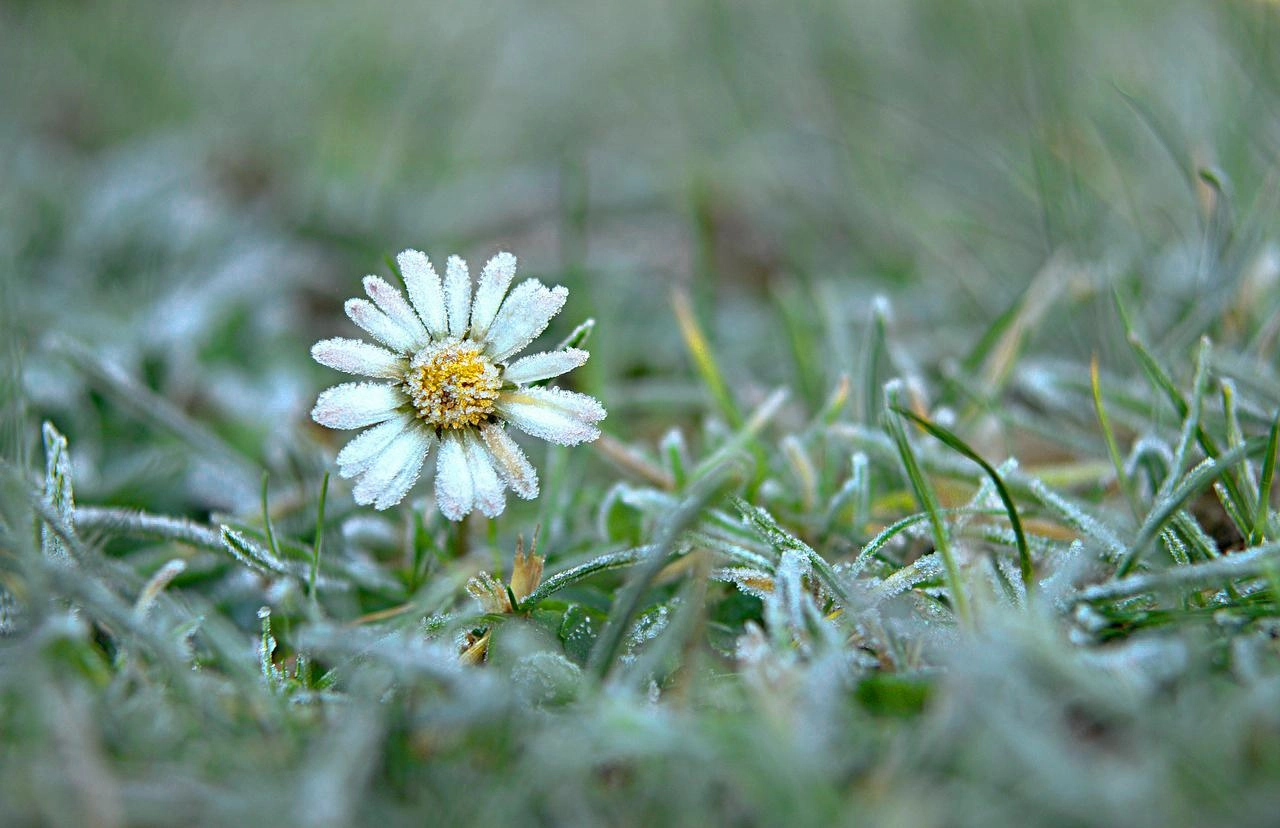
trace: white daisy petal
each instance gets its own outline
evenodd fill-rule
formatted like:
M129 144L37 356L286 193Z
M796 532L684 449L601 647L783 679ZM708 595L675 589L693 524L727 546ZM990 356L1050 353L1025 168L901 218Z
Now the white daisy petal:
M375 339L397 352L408 353L415 349L418 341L413 334L392 320L384 313L367 300L355 298L346 301L344 309L353 322L367 332Z
M420 251L410 249L402 252L396 258L411 302L433 338L440 339L447 335L448 327L440 278L425 254Z
M460 338L466 335L469 324L471 305L471 283L467 264L459 256L450 256L447 261L444 288L445 302L449 324L449 335Z
M517 286L504 301L486 335L487 349L494 361L500 362L527 346L546 328L549 322L563 307L567 297L567 289L560 285L550 290L535 279L530 279Z
M527 434L561 445L573 445L594 440L601 434L593 424L604 418L606 413L598 401L586 395L554 388L526 388L500 395L496 408L504 418Z
M502 513L505 507L504 485L495 471L490 452L472 432L464 438L468 464L471 471L476 505L483 514L491 518L496 517Z
M330 338L316 343L311 350L312 359L323 365L347 373L372 377L397 379L403 376L407 366L402 357L383 348L360 340L341 338Z
M482 271L476 291L471 312L470 329L470 337L478 341L483 340L501 305L504 297L516 273L517 261L515 256L506 252L499 252L487 262Z
M500 424L490 423L482 428L481 434L498 470L502 475L507 485L521 498L532 499L537 497L539 489L537 473L521 449Z
M607 413L598 400L588 395L559 388L549 387L520 388L502 395L500 402L507 400L519 403L529 403L555 409L584 422L593 423L603 420Z
M519 385L556 377L582 365L588 360L589 352L571 348L560 351L539 353L518 359L505 370L503 376L506 381Z
M392 417L397 409L407 401L403 393L393 385L380 383L359 382L342 384L328 389L321 393L312 412L313 419L321 425L337 429L355 429L379 423Z
M383 450L398 436L414 422L415 418L410 414L404 413L362 432L344 446L337 456L340 475L345 478L354 477L368 470Z
M384 510L401 502L419 478L429 452L430 442L435 438L428 436L426 445L412 457L411 461L404 465L383 491L382 495L374 501L375 509Z
M365 505L371 504L381 511L401 501L418 477L433 438L427 429L420 427L410 427L398 435L378 454L376 459L358 479L353 490L353 497L358 504Z
M460 520L472 510L474 502L474 489L471 470L467 461L466 452L460 439L452 434L442 439L437 456L437 467L435 487L437 505L443 515L448 519L454 521Z
M415 345L419 347L429 341L428 334L418 315L405 299L400 291L378 276L370 275L364 278L363 283L366 293L386 316L414 337Z

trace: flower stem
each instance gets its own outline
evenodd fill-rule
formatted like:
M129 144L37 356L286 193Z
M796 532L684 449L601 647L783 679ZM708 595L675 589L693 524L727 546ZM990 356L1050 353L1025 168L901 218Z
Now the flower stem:
M452 560L461 560L468 556L470 549L470 532L471 516L469 513L456 523L451 553Z

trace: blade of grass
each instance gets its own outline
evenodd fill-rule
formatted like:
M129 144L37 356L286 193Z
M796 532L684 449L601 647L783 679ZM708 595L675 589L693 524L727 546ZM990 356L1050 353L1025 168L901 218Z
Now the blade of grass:
M1182 504L1219 478L1233 465L1243 459L1264 449L1268 442L1262 438L1253 438L1223 454L1219 458L1206 460L1189 473L1181 482L1151 513L1140 529L1134 542L1117 570L1117 578L1127 575L1139 561L1152 541L1161 531L1165 522L1181 508Z
M1236 400L1237 396L1234 383L1228 379L1221 380L1220 391L1226 425L1226 439L1228 447L1238 445L1244 441L1244 435L1240 423ZM1240 482L1243 488L1249 491L1257 491L1259 487L1252 465L1246 461L1241 464Z
M1015 542L1019 557L1020 574L1028 595L1031 595L1034 585L1034 568L1021 519L1008 489L998 471L954 433L909 410L895 407L893 410L909 419L953 450L963 455L981 467L993 484L1009 518L1015 537Z
M756 461L755 478L759 479L767 470L762 451L756 443L756 439L760 431L772 420L788 397L786 390L778 388L754 410L750 416L736 431L732 436L697 465L690 474L690 480L696 482L720 466L732 455L750 445L755 447L753 455Z
M818 494L818 477L817 472L801 440L794 433L783 437L779 444L780 451L786 464L789 468L800 492L801 505L805 512L811 512L816 506Z
M266 537L269 549L276 558L281 558L280 548L276 541L273 525L270 516L268 498L268 485L269 477L268 472L264 470L261 476L261 506Z
M596 323L594 318L589 318L574 328L567 337L558 344L555 349L557 351L565 350L569 348L584 348L588 340L594 329Z
M1189 549L1196 551L1200 560L1210 560L1221 556L1215 542L1205 532L1201 526L1191 513L1184 509L1174 515L1173 526Z
M608 619L591 652L588 664L589 670L602 680L613 668L632 619L639 609L645 593L655 577L662 568L685 528L697 518L708 501L720 491L723 486L733 478L733 467L727 463L690 487L688 494L663 522L658 541L638 563L636 568L618 594Z
M1090 361L1090 376L1092 393L1096 412L1112 464L1116 475L1117 485L1127 502L1135 519L1139 518L1140 511L1137 497L1130 480L1124 469L1124 461L1104 406L1100 383L1098 358L1095 352Z
M672 295L672 304L683 339L699 375L728 423L737 430L744 424L743 416L732 396L724 379L709 343L695 315L688 294L682 290L675 290Z
M836 387L826 401L816 421L824 425L829 425L835 422L847 404L851 393L852 384L850 377L847 373L841 373L837 381Z
M1199 429L1207 378L1207 369L1210 351L1208 338L1202 338L1197 358L1191 402L1186 414L1172 460L1155 496L1155 503L1161 503L1165 501L1178 483L1186 469L1194 435ZM1170 546L1171 551L1177 559L1179 553L1178 547Z
M1069 277L1068 267L1057 257L1053 257L1039 270L1015 305L1012 317L1000 320L1001 331L983 359L979 369L979 375L985 393L989 398L997 395L1007 382L1026 343L1028 332L1034 330L1061 293Z
M1250 545L1260 544L1267 532L1271 495L1277 461L1277 452L1280 441L1280 411L1278 411L1270 429L1259 488L1257 507L1254 518L1253 529L1250 535Z
M879 368L885 349L887 318L889 311L888 300L878 296L872 304L872 311L863 345L861 349L860 374L862 379L861 390L861 407L862 421L869 425L874 424L878 413L882 407Z
M631 566L653 553L654 546L642 546L605 554L579 565L555 574L544 580L520 605L526 611L533 609L539 603L559 591L578 583L599 573Z
M1128 343L1154 388L1164 393L1178 417L1186 420L1190 407L1168 374L1149 350L1137 333L1118 293L1113 291L1113 298L1125 328ZM1222 484L1230 501L1226 506L1228 512L1243 515L1253 514L1253 510L1231 474L1223 474ZM1203 451L1211 458L1218 458L1222 453L1214 438L1198 424L1194 434ZM1236 525L1242 535L1247 535L1251 527Z
M847 571L847 577L856 577L873 557L896 536L910 527L929 519L929 514L921 512L902 518L885 528L867 543L859 552ZM944 509L942 513L949 516L972 515L997 515L1006 514L1005 510L959 508L961 509Z
M1078 595L1078 600L1085 602L1113 601L1161 590L1217 584L1230 579L1262 577L1280 554L1280 542L1271 542L1254 548L1207 562L1172 568L1153 573L1134 575L1085 588Z
M263 548L241 533L224 525L221 530L222 547L238 561L254 571L266 575L278 575L287 576L289 571L285 564L268 549Z
M1196 195L1195 173L1190 160L1192 156L1185 144L1177 138L1147 103L1115 86L1116 91L1130 107L1141 122L1148 128L1177 170L1190 191L1192 196ZM1196 214L1200 218L1198 210Z
M820 343L816 342L818 326L813 323L811 310L814 306L815 300L813 296L803 292L803 285L797 285L791 290L778 289L773 292L774 306L785 330L790 348L796 383L803 399L814 404L818 403L825 379L823 371L827 363L822 359Z
M658 444L665 463L665 470L670 476L671 489L678 491L682 490L688 480L689 474L687 466L687 451L681 431L677 428L671 428Z
M860 531L866 519L866 510L863 506L869 499L868 463L865 454L856 451L852 456L850 477L846 480L827 502L822 523L824 533L830 532L840 513L849 503L853 502L853 518L849 526L855 531Z
M928 515L936 549L943 561L948 589L952 597L955 613L962 624L969 625L972 619L967 596L962 587L960 571L951 547L949 535L933 488L923 474L899 417L893 413L902 408L899 401L900 382L896 380L887 384L884 390L887 407L883 421L884 426L892 436L912 489L921 508Z
M732 502L749 525L780 554L790 551L797 552L807 558L814 570L843 607L850 607L850 598L842 583L828 562L811 547L794 535L781 527L769 512L738 497L733 497Z
M324 529L324 520L329 480L329 473L325 472L322 479L317 509L317 516L311 568L308 581L309 593L312 601L315 602L316 592L316 580L318 574L323 543Z

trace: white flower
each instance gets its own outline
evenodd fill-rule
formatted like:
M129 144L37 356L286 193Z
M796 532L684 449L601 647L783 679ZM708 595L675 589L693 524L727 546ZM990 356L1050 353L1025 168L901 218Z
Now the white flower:
M396 257L409 297L375 275L362 281L369 299L350 299L344 307L349 317L382 346L355 339L334 338L320 341L311 349L314 360L331 368L383 381L345 383L322 392L311 415L318 424L337 429L365 429L338 453L340 475L355 479L354 500L383 510L400 502L417 480L430 451L437 446L435 489L437 506L449 520L459 520L475 508L493 518L505 508L505 487L527 500L538 496L538 475L505 427L507 422L530 435L566 446L594 440L606 411L596 399L583 394L528 384L556 377L586 362L589 353L572 348L511 359L541 334L566 301L565 287L548 288L533 278L508 291L517 269L515 256L499 252L485 266L474 289L464 260L450 256L443 283L424 253L408 249Z

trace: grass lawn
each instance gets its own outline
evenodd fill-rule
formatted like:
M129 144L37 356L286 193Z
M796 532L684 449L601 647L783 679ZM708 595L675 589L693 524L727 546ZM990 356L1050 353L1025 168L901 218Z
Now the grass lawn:
M9 1L0 9L0 825L641 825L1138 826L1273 825L1280 810L1280 515L1275 483L1280 414L1280 5L1254 0L1094 3L891 0L479 3Z

